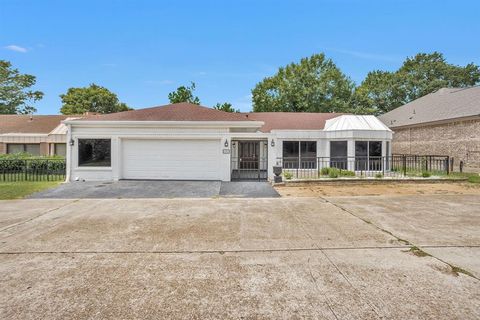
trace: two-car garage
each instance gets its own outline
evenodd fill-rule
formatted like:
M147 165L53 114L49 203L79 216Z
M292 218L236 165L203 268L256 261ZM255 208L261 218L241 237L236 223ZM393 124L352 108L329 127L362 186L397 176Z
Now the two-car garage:
M188 140L180 139L122 139L121 146L121 166L122 170L121 179L154 179L177 180L222 180L220 167L221 143L219 139L206 140L204 139L192 139Z
M168 105L109 114L89 115L82 118L64 121L68 128L67 135L67 181L115 181L124 179L137 180L208 180L231 181L231 146L232 131L237 135L254 135L264 122L249 119L245 114L222 111L185 102Z

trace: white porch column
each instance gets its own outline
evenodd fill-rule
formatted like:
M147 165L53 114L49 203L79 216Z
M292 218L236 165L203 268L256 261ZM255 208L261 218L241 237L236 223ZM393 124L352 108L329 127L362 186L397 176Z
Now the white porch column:
M231 181L231 162L232 144L231 137L227 136L222 136L221 140L220 141L220 163L221 177L222 181ZM225 146L225 142L227 142L228 146Z
M70 141L72 138L72 132L71 125L67 124L66 144L66 177L65 182L69 182L71 177L72 159L72 146L70 145Z
M321 158L319 160L317 159L318 166L319 166L318 170L322 169L324 167L329 167L330 163L330 140L324 139L319 139L321 140L317 140L317 158Z
M275 179L274 178L273 167L277 165L278 150L281 150L282 146L281 142L277 140L275 136L269 136L267 142L268 153L267 168L268 179L271 180ZM274 146L272 146L272 141L274 142Z
M387 158L389 155L387 152L387 142L385 141L381 141L382 147L382 167L384 171L390 170L389 169L389 162Z
M113 181L117 181L120 179L121 171L121 165L122 167L121 160L122 159L121 152L121 141L122 140L117 137L112 137L111 140L111 157L112 177Z
M348 170L353 171L355 171L355 142L353 139L349 139L347 142L347 148L348 166Z

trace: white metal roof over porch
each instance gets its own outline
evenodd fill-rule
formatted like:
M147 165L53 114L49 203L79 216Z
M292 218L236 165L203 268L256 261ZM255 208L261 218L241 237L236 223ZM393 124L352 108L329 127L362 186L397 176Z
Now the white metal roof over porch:
M379 119L372 115L342 115L332 119L327 120L325 126L324 131L334 131L357 130L385 131L391 131L386 125L382 123Z

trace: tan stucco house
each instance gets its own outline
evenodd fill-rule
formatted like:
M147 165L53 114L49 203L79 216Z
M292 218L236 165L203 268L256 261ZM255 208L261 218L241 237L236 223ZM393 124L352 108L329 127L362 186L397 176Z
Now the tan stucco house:
M443 88L384 114L378 118L394 132L392 143L392 154L435 155L447 155L454 158L454 168L458 169L460 162L464 163L464 169L468 171L480 171L480 86L466 88Z
M43 156L46 155L57 155L66 156L66 137L67 127L61 122L69 117L65 115L0 115L0 154L26 152L35 155Z

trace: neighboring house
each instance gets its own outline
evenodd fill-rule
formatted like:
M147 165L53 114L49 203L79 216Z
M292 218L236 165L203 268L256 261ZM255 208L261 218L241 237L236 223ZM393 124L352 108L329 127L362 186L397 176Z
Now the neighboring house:
M435 155L447 155L454 158L454 165L457 169L461 160L466 167L475 170L480 169L480 86L468 88L444 88L393 110L379 117L380 120L394 131L392 149L394 154Z
M226 181L251 178L273 179L273 167L287 157L297 159L296 167L319 170L311 160L320 157L380 157L390 154L391 130L373 116L311 113L229 113L187 103L181 103L164 106L67 120L63 122L69 129L67 135L67 180L167 179L172 180L219 180Z
M26 152L35 155L43 156L48 155L57 155L66 156L66 133L67 129L65 125L60 122L68 118L68 116L62 115L0 115L0 154Z

